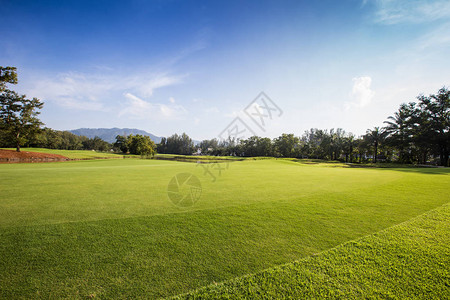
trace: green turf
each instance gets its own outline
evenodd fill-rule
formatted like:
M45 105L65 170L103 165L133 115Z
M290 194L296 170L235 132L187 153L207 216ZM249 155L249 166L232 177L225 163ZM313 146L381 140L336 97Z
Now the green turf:
M140 155L132 155L128 154L116 153L101 152L90 150L64 150L41 148L21 148L21 151L26 151L33 152L54 154L61 155L74 160L83 159L93 159L116 158L140 158ZM156 159L167 160L174 160L191 162L202 161L210 162L211 161L232 161L243 160L244 158L229 156L206 156L204 155L200 156L186 155L164 154L156 154L155 157ZM1 149L11 150L15 150L15 148L0 148Z
M298 261L219 284L214 284L177 297L176 299L278 299L285 298L302 299L450 299L450 205L444 206L398 225L354 241L351 241L332 249L303 259Z
M21 148L21 151L25 151L34 152L54 154L61 155L71 159L86 159L109 158L123 158L123 155L119 154L102 152L98 152L91 150L59 150L55 149L37 148ZM1 149L15 150L15 148L3 148Z
M384 169L344 167L338 164L313 165L277 159L239 161L220 165L225 168L219 177L216 166L173 161L128 159L124 160L100 160L26 164L0 165L0 288L0 297L11 298L41 296L45 298L96 296L106 298L117 297L122 298L131 297L154 298L174 295L207 285L293 261L402 222L450 201L448 190L450 182L449 169ZM184 172L194 173L200 180L203 190L200 200L191 208L179 208L168 200L167 185L173 176ZM216 180L204 173L209 170L216 176Z

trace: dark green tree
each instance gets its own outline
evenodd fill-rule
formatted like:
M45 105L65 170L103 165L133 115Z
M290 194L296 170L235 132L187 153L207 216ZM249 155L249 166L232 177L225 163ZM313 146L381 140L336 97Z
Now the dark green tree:
M20 147L32 137L40 131L40 126L44 124L39 120L38 116L44 104L38 98L27 99L25 95L20 95L14 91L10 90L6 88L6 83L15 84L17 83L17 77L16 68L10 67L0 67L0 128L2 138L15 146L17 151L20 152Z
M156 153L156 146L149 136L144 136L139 134L134 136L132 135L129 136L129 150L131 154L134 154L144 156L154 156Z
M410 145L412 141L412 136L413 132L412 129L415 122L416 116L416 112L415 103L410 103L406 104L402 104L397 112L395 112L393 116L389 116L387 121L383 122L388 125L384 127L387 137L387 143L392 146L396 147L398 150L398 161L402 163L406 163L411 162L410 150Z
M418 105L421 111L422 128L428 142L434 145L439 153L440 161L440 165L445 166L449 166L450 142L450 90L444 87L439 90L437 94L431 95L427 97L423 96L424 95L418 97L419 102Z
M299 143L299 138L294 136L294 134L282 134L281 136L275 139L274 140L274 147L276 152L279 156L286 157L295 157L296 150L295 152L296 147Z
M123 153L125 154L129 152L129 142L126 136L117 135L116 137L116 141L113 145L114 148L119 150Z
M374 127L374 129L368 129L365 136L369 143L372 145L373 149L373 162L375 163L377 162L378 150L380 146L380 145L384 140L386 136L386 132L382 129L379 128L381 127Z
M159 150L165 151L160 153L178 154L189 155L194 152L194 144L191 138L185 133L181 135L175 134L167 138L161 140L159 146Z
M345 156L345 161L348 162L353 162L353 156L355 147L356 149L357 142L354 135L350 133L346 136L342 138L342 146L343 152Z
M7 83L12 84L16 84L18 83L17 74L17 69L14 67L4 67L0 66L0 92L1 92L6 89L6 85Z

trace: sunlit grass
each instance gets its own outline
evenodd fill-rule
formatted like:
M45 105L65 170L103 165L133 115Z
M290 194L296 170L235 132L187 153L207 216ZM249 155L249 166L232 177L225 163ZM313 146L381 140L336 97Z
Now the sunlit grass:
M37 152L44 153L61 155L71 159L84 159L107 158L123 158L123 155L112 153L103 152L99 152L91 150L60 150L56 149L38 148L21 148L21 151ZM16 149L10 148L1 148L3 149L12 150Z
M394 299L450 299L449 281L450 249L447 245L450 241L450 206L446 205L401 224L323 252L317 255L308 257L298 261L228 281L222 284L209 286L178 297L178 299L251 299L257 298L274 299L286 298L301 299L365 299L369 298Z
M222 163L220 176L214 165L160 160L114 159L30 164L0 165L0 276L0 296L7 298L26 297L87 297L94 295L105 298L130 297L154 298L173 295L303 258L407 220L450 201L448 190L450 179L448 169L379 169L300 164L294 161L280 159L250 160ZM172 177L183 172L191 173L198 177L202 185L202 196L193 207L179 208L168 199L167 186ZM209 167L214 179L204 168Z

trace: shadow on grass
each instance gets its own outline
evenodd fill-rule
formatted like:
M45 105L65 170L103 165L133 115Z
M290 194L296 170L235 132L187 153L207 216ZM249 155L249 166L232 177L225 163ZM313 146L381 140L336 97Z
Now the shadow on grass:
M434 175L450 175L450 168L446 167L433 168L423 167L408 167L404 168L378 168L376 169L384 170L388 170L405 172L410 173L416 173Z
M371 164L369 163L364 164L354 163L346 163L337 161L333 161L314 159L292 159L291 161L301 164L306 165L320 165L326 167L354 168L361 168L370 169L385 170L405 172L414 173L429 174L434 175L450 175L450 167L423 166L411 165L406 164L384 163Z

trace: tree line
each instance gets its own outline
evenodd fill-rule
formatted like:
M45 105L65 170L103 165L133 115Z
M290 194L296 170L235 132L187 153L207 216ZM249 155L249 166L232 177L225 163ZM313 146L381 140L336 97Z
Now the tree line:
M130 135L125 137L117 136L117 141L114 143L108 143L99 137L89 138L85 136L79 136L67 131L59 131L48 128L44 128L28 138L22 145L26 147L43 148L63 150L93 150L103 152L119 152L147 156L152 156L156 154L156 145L148 136L138 135ZM11 140L0 138L0 148L8 148L15 147L15 145Z
M191 154L198 150L199 154L205 155L236 156L251 157L255 156L305 158L336 160L354 163L387 161L388 162L427 164L434 164L444 166L449 166L450 138L450 91L444 87L435 94L427 96L421 95L417 97L418 101L401 104L398 110L384 122L385 126L368 129L364 135L358 137L340 128L336 129L325 130L314 128L307 131L302 135L284 134L274 139L255 136L237 141L232 139L221 141L217 139L203 140L196 148L185 132L181 135L176 134L162 140L161 144L157 145L158 153L185 154Z
M358 137L339 128L327 130L313 128L298 136L291 134L284 134L274 139L256 136L240 140L229 139L223 142L216 139L204 140L197 146L186 133L163 138L157 146L147 135L116 136L116 143L111 144L97 137L91 139L83 136L78 136L66 131L58 131L48 128L40 128L43 124L38 117L43 106L42 102L36 98L30 99L7 88L7 84L17 84L17 73L15 67L0 67L0 147L15 147L19 152L21 146L40 147L54 149L112 151L149 156L153 156L156 152L161 153L190 155L191 154L231 156L260 156L325 159L349 162L375 162L382 161L406 163L431 164L449 166L450 140L450 91L444 87L434 94L428 96L418 95L417 101L401 104L398 110L384 122L385 126L368 129L364 135Z

